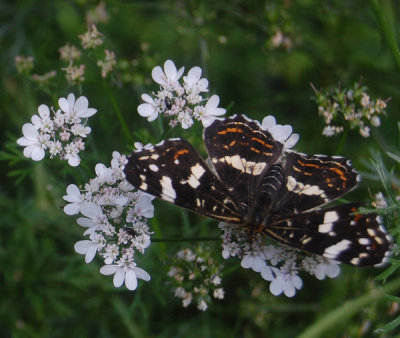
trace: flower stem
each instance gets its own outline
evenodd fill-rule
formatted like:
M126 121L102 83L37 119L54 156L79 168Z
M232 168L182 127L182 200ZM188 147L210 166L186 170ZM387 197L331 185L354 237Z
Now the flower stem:
M386 20L383 12L378 1L379 0L369 0L372 9L380 27L381 33L387 44L393 56L395 62L397 66L398 70L400 70L400 52L397 45L395 37Z
M326 336L327 332L335 327L339 326L356 314L366 308L371 302L383 300L386 293L393 293L400 288L400 278L398 278L380 288L374 288L368 293L358 298L345 302L310 326L297 337L300 338L310 338Z
M107 85L103 82L107 90L105 91L107 92L110 99L115 112L120 123L123 131L126 137L128 138L129 142L133 144L134 140L129 129L125 120L121 112L117 102L108 85Z

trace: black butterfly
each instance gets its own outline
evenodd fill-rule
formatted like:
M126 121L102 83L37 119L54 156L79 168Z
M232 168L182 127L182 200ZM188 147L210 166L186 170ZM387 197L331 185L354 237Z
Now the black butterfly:
M251 231L264 233L271 238L285 245L320 255L324 257L357 266L382 265L390 254L392 240L383 226L381 217L374 213L366 214L355 213L362 203L351 203L320 209L321 206L355 188L359 180L359 175L352 167L349 160L339 156L307 155L284 149L283 143L277 140L267 131L262 129L259 123L241 115L221 120L217 120L204 131L204 141L212 167L210 168L191 145L183 139L168 139L149 149L143 149L132 153L125 168L125 173L128 181L137 188L164 200L205 216L221 221L241 225Z

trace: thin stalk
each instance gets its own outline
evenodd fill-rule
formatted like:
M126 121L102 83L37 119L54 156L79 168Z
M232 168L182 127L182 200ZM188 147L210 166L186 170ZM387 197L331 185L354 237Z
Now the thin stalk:
M371 6L375 16L378 22L381 32L381 34L386 42L391 52L398 69L400 72L400 54L393 31L390 28L386 20L383 12L378 0L369 0Z

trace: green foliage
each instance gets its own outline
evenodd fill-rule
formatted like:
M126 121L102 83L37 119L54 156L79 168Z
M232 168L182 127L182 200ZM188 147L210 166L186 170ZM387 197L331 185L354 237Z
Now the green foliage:
M228 261L222 272L226 299L214 301L204 313L193 307L183 308L166 281L170 257L188 244L169 241L154 243L140 262L153 279L148 283L139 280L139 288L133 292L113 287L111 278L99 273L100 259L89 265L72 249L82 232L73 219L64 214L62 197L68 184L82 185L94 176L95 163L109 163L114 150L127 154L133 149L133 142L158 142L167 137L183 136L202 152L201 125L195 126L189 130L169 129L167 121L157 120L151 123L138 115L137 107L141 102L140 95L158 89L151 81L151 69L170 58L179 66L201 66L210 83L210 94L218 93L229 114L244 113L257 119L273 113L281 124L290 123L301 136L297 149L305 152L347 156L364 177L361 187L345 197L367 201L381 190L390 204L380 211L385 217L388 228L399 239L399 177L398 127L400 59L396 42L399 33L400 5L396 0L383 1L369 0L370 8L363 0L339 1L252 1L248 0L220 1L203 0L131 1L62 1L26 0L0 2L0 38L2 49L0 56L0 124L5 132L1 133L0 238L0 292L2 299L0 318L2 336L28 337L109 336L122 337L233 337L332 336L369 336L375 331L394 335L399 329L398 298L385 296L398 294L400 287L398 258L385 271L344 267L337 279L320 281L305 278L303 288L294 299L272 296L259 274L240 268L237 261ZM25 158L15 141L22 136L21 130L42 103L56 106L58 97L65 97L70 92L88 97L91 106L99 110L89 123L92 129L79 168L69 168L64 161L47 159L37 163ZM330 88L338 83L344 88L351 88L361 78L372 97L391 97L379 127L371 127L371 138L350 133L328 139L321 135L323 127L310 83L317 88ZM216 223L157 201L155 217L150 223L157 237L216 237L220 235ZM85 65L83 81L68 82L65 77L69 62L60 59L59 48L68 43L81 49L81 57L72 61L73 66ZM104 44L94 49L82 49L79 36L85 33L89 22L95 23L104 40ZM115 52L117 65L103 78L97 61L105 59L105 50ZM216 261L221 262L220 241L205 242ZM17 56L33 57L33 69L29 62L18 72L14 61ZM383 156L375 158L372 164L368 160L378 149Z

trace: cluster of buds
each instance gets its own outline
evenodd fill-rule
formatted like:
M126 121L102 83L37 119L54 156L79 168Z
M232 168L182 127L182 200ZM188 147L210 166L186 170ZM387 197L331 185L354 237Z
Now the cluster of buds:
M85 145L84 140L91 131L90 127L86 126L87 119L98 111L93 108L89 108L87 98L82 96L75 100L75 96L71 93L67 98L59 98L58 103L60 108L56 112L53 107L49 108L48 106L43 104L38 107L38 115L33 115L31 119L31 123L24 124L22 129L24 136L17 140L18 144L25 147L24 152L25 156L39 162L44 158L47 149L50 154L50 158L57 156L63 160L67 160L69 165L74 166L78 166L80 162L79 152L85 149Z
M196 303L198 310L205 311L213 299L224 299L224 290L220 287L221 281L221 267L210 255L210 251L199 247L193 251L188 248L181 250L173 257L171 266L168 273L171 283L173 284L175 296L182 299L182 303L183 307L187 307L192 303Z
M324 91L318 91L314 86L313 89L316 95L316 101L318 105L318 112L323 118L326 125L322 131L322 135L329 137L342 133L346 128L359 131L360 135L366 138L370 136L370 126L377 127L381 125L380 115L386 114L387 100L377 99L376 101L371 99L367 92L367 88L356 82L352 89L348 89L339 87Z
M135 290L137 286L137 279L150 280L149 273L136 266L135 257L137 253L144 254L145 250L151 243L150 238L151 232L146 220L154 216L154 208L152 204L153 197L141 191L137 191L126 181L123 169L127 161L126 157L114 152L110 168L100 163L95 166L96 177L90 180L81 191L77 186L72 184L67 187L67 194L63 197L68 203L64 208L64 212L69 215L75 215L80 213L83 217L77 218L77 224L85 228L84 235L89 238L75 243L75 251L85 256L85 262L90 263L97 253L103 258L105 264L99 271L105 275L114 275L114 286L118 287L124 284L130 290Z
M154 81L160 85L160 90L156 93L152 93L152 96L143 93L142 98L145 103L138 106L138 113L150 121L154 121L160 113L171 119L169 124L172 128L181 123L182 128L186 129L192 126L195 120L201 121L204 127L208 126L219 116L225 114L225 109L218 107L219 102L219 98L216 94L207 99L203 98L202 93L208 92L208 79L201 78L202 72L201 67L195 67L191 68L186 76L183 76L183 81L180 81L184 71L184 67L177 69L173 61L167 60L164 64L164 69L157 65L152 71L152 77Z

